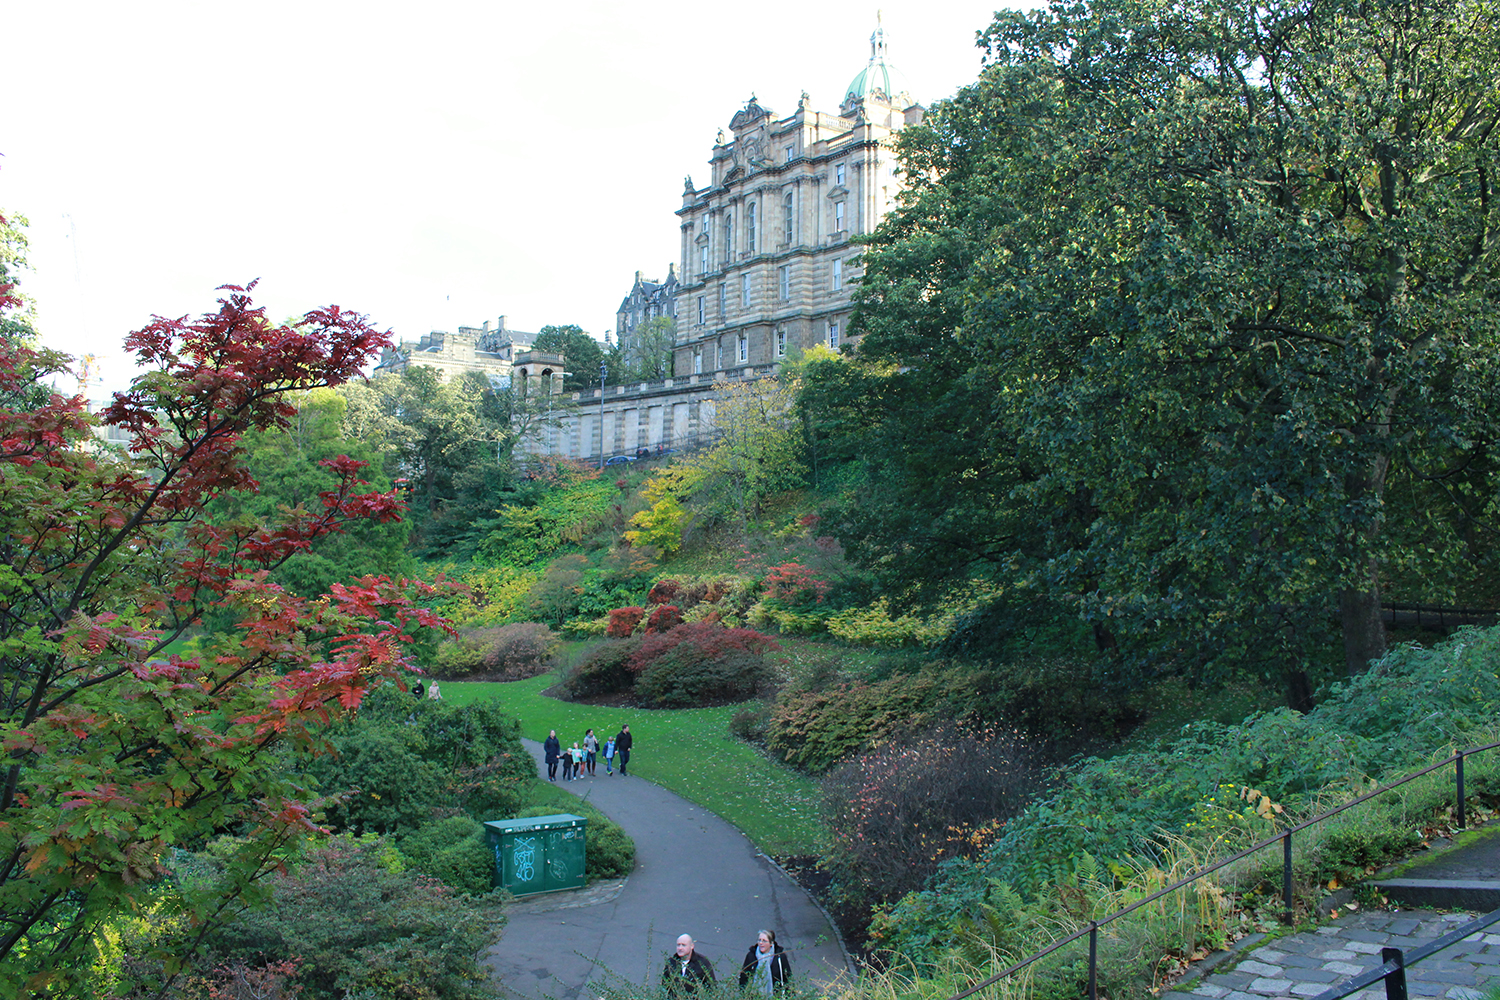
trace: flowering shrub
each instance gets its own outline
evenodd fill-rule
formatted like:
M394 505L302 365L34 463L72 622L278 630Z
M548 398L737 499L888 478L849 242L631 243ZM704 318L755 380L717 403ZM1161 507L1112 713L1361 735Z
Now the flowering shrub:
M629 638L645 616L645 610L638 606L632 606L614 609L609 612L610 624L605 634L612 638Z
M664 604L653 608L647 620L646 627L647 634L664 632L683 624L682 610L673 604Z

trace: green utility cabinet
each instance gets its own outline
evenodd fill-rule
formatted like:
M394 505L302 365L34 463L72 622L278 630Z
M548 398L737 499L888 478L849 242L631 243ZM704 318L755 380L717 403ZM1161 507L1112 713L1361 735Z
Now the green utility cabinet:
M570 814L557 814L544 816L486 822L487 837L494 856L492 885L506 889L517 896L584 887L586 854L585 837L587 818Z

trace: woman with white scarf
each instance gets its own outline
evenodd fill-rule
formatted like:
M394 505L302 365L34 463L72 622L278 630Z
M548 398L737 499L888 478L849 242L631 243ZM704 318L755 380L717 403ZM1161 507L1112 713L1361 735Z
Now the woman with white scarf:
M747 952L739 977L740 987L752 986L755 991L768 996L787 987L790 981L790 965L783 948L775 942L775 934L768 930L759 930L757 943Z

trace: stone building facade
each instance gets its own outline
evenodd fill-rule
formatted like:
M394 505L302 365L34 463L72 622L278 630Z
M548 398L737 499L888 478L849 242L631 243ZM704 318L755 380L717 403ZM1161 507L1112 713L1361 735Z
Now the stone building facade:
M774 373L774 365L747 366L727 372L683 376L609 387L570 395L573 406L559 425L539 428L522 443L522 451L595 462L617 455L636 455L643 450L654 453L663 448L692 448L712 443L716 438L716 384L725 381L758 379Z
M852 288L861 275L858 250L850 237L873 230L894 205L899 189L893 145L898 130L921 120L925 110L913 101L898 72L887 61L883 28L872 34L870 63L852 80L837 114L810 110L805 93L793 115L779 119L752 97L732 119L728 136L722 130L711 155L709 183L700 189L688 177L680 210L681 249L674 372L679 376L777 363L791 351L821 343L837 349L847 344Z
M708 444L716 438L714 383L766 377L792 352L822 343L836 349L850 344L851 293L862 272L853 236L872 231L895 204L900 184L895 172L894 139L901 128L921 121L924 113L887 59L883 29L876 27L867 66L851 80L837 114L813 111L804 94L794 114L780 119L751 97L713 146L708 184L700 188L687 178L680 210L681 262L660 282L644 279L639 271L616 315L615 333L628 356L634 331L659 315L676 318L676 335L670 377L573 394L562 425L541 427L522 450L594 462L616 455ZM411 364L430 365L443 371L478 370L507 378L555 375L567 359L527 354L535 335L508 331L502 316L497 329L461 327L457 336L438 332L388 351L375 372L398 371Z
M622 351L628 353L631 347L631 337L639 326L661 316L675 318L678 283L675 264L669 264L667 280L659 282L651 279L644 279L640 271L635 272L635 280L631 290L622 301L616 315L615 338Z
M444 379L465 371L477 371L509 381L519 355L529 351L537 334L511 330L506 327L506 317L501 315L495 328L486 320L480 328L460 326L456 334L436 330L415 341L405 341L396 346L385 349L374 370L375 375L397 373L412 365L431 367L437 370Z

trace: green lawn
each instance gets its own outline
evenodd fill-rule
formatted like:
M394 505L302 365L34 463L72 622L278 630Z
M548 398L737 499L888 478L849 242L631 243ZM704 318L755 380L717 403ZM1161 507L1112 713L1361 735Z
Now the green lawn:
M624 724L629 724L634 738L630 774L646 778L711 811L738 827L765 853L778 856L818 854L824 841L816 783L773 761L728 733L728 721L736 709L732 706L686 710L656 710L601 708L567 703L540 694L557 680L550 675L524 681L504 683L440 682L444 699L461 705L485 698L497 699L521 721L523 736L540 741L554 728L565 746L582 739L586 728L593 727L602 744Z

